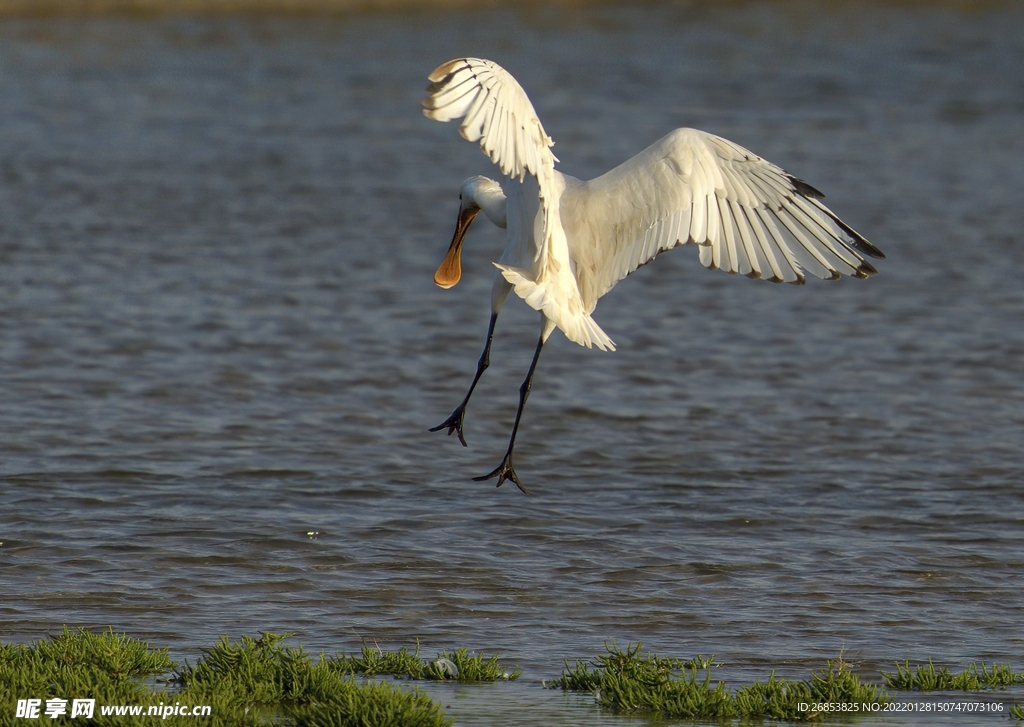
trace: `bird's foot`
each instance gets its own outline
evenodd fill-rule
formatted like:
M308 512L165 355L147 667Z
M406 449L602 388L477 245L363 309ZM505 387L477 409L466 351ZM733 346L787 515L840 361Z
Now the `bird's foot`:
M520 482L511 464L511 452L508 452L500 465L494 470L486 475L479 477L475 477L473 481L485 481L498 476L498 481L495 487L500 487L506 480L510 480L515 483L519 490L526 495L531 495Z
M439 431L447 427L449 436L453 433L457 433L459 439L462 445L466 448L467 444L463 434L463 426L465 415L465 405L463 404L454 410L452 414L441 424L430 429L430 432Z

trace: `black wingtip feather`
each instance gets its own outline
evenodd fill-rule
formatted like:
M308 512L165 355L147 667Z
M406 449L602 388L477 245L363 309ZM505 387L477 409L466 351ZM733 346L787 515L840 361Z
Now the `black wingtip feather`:
M834 222L845 232L852 238L850 245L857 250L875 259L885 259L885 255L881 250L871 243L833 214L831 216Z
M866 261L862 261L858 269L858 272L863 273L866 278L869 275L877 274L877 269Z
M851 238L847 244L856 250L875 259L885 259L885 254L878 248L844 222L836 215L832 211L820 204L815 204L819 209L828 215L831 220Z
M798 193L808 198L821 199L825 197L824 194L812 186L802 180L791 175L788 175L788 179Z
M886 257L882 251L868 241L862 238L854 241L858 244L854 246L860 251L876 259L885 259Z

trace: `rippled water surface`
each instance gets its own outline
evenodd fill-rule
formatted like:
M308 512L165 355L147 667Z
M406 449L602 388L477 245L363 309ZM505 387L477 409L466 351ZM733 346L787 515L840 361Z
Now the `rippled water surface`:
M1024 13L1014 4L967 11L850 4L821 15L812 4L751 5L716 11L656 6L298 18L4 20L0 34L0 639L26 642L69 626L114 627L192 658L219 636L288 631L311 650L354 651L366 643L496 651L526 671L520 683L476 689L436 687L461 724L623 724L579 699L540 689L569 659L594 657L612 640L679 657L715 653L732 685L778 673L801 678L841 652L872 680L898 657L961 668L981 658L1024 666L1024 248ZM620 347L614 355L585 350L555 334L543 354L517 449L516 469L533 496L471 480L499 463L537 332L536 314L512 299L501 314L491 363L467 414L468 447L427 429L443 420L465 393L484 339L492 271L504 238L481 218L467 243L462 284L443 292L431 280L451 236L462 178L493 171L478 150L418 111L427 72L451 56L490 56L513 72L530 93L567 173L589 179L679 126L695 126L733 139L825 191L832 208L888 254L874 278L782 287L702 269L693 248L682 248L635 273L602 301L594 316ZM998 719L956 715L950 725Z

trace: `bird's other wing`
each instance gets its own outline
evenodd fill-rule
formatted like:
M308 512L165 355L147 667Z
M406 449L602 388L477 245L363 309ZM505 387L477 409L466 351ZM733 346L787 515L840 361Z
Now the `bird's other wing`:
M597 300L626 275L664 251L685 243L699 244L700 260L706 267L777 282L804 283L804 270L819 278L834 279L846 275L863 278L878 271L863 256L883 258L882 252L843 222L818 200L824 196L812 187L735 143L695 129L677 129L625 163L596 179L568 188L561 198L561 215L585 306L591 311Z
M479 142L481 148L506 176L522 179L529 172L543 181L545 167L553 169L555 158L550 149L554 142L546 134L526 93L512 75L492 61L473 58L453 59L438 67L428 77L431 82L427 87L427 96L423 101L423 113L429 118L444 122L463 117L459 132L467 141Z

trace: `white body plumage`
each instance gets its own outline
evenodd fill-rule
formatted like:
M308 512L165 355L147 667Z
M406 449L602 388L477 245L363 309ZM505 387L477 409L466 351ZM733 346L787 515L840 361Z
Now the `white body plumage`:
M803 283L805 271L819 278L836 279L844 275L865 278L877 271L863 256L882 258L884 254L820 203L821 192L733 142L696 129L678 128L608 173L585 182L556 171L552 145L524 91L511 75L492 61L464 57L444 63L431 74L423 114L440 122L463 118L459 133L469 141L476 142L505 175L504 185L479 176L463 184L459 222L449 252L434 278L438 285L451 288L461 276L459 257L463 240L474 217L482 208L491 220L507 229L507 242L492 291L492 317L488 340L473 387L486 365L495 318L510 290L542 314L542 335L523 392L505 464L489 476L516 479L510 463L512 446L540 347L556 327L577 344L614 351L614 344L591 316L599 299L621 279L665 250L692 242L704 266L777 282ZM469 394L445 425L462 438L462 419Z

